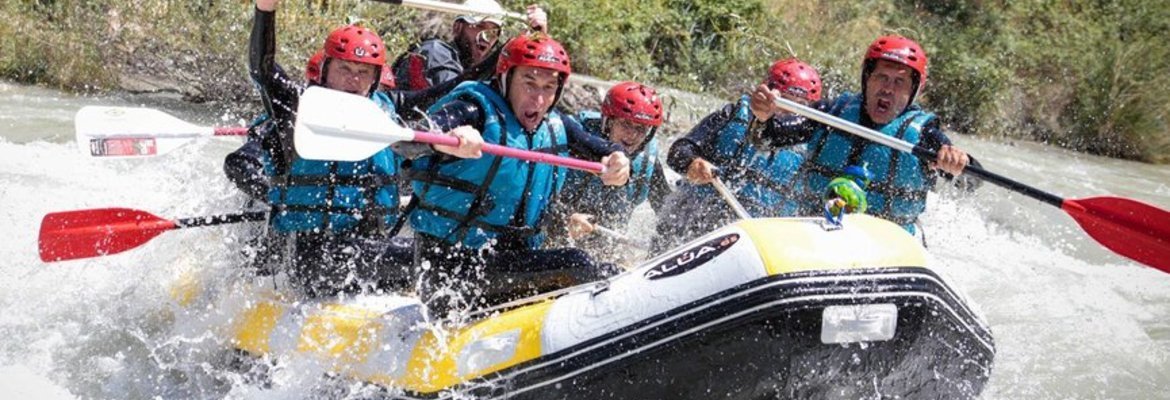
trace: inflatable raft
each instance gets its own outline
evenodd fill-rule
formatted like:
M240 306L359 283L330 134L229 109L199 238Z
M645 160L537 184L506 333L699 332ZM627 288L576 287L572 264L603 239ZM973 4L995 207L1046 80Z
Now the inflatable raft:
M927 266L924 248L902 229L884 220L853 215L842 229L828 228L815 219L762 219L742 221L709 234L614 277L497 308L465 324L440 329L425 321L417 300L401 296L362 296L336 301L294 303L260 282L241 290L249 300L226 296L217 305L231 314L230 342L243 353L277 359L287 355L318 357L340 376L393 388L400 398L567 399L946 398L977 398L990 375L995 347L987 325L949 284Z

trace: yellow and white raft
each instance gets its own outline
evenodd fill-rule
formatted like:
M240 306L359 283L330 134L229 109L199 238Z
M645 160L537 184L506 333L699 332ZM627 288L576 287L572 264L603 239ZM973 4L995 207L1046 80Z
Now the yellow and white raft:
M990 374L994 353L993 340L984 321L928 266L922 245L894 224L866 216L852 216L842 229L827 229L816 219L762 219L741 221L700 238L616 277L520 302L462 326L440 330L424 322L418 300L400 296L361 296L338 302L294 303L258 284L247 289L262 293L241 304L219 304L234 313L230 334L234 347L252 355L316 357L342 376L402 390L401 398L449 398L457 394L479 398L587 399L608 398L971 398L979 396Z

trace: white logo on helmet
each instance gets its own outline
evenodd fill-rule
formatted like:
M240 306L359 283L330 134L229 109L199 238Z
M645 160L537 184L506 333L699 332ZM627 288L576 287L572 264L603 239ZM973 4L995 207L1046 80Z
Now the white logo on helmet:
M894 61L905 62L905 57L901 54L893 52L888 51L882 53L883 58L889 59Z
M634 114L634 118L649 121L653 121L654 117L645 113L639 112Z
M561 61L556 57L550 53L543 53L537 57L537 60L548 63L557 63Z
M808 91L803 88L794 86L789 86L784 90L789 94L805 98L808 96Z
M366 53L365 49L359 46L354 49L354 55L357 57L365 57Z

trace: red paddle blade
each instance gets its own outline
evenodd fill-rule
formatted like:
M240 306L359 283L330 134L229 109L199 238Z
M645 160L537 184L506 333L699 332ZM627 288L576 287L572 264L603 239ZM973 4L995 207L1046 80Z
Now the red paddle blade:
M123 208L101 209L69 211L46 214L42 221L38 243L40 257L43 261L48 262L86 258L119 253L136 247L150 240L164 231L177 228L175 222L166 220L146 212Z
M1170 273L1170 212L1145 203L1130 199L1106 196L1081 199L1066 199L1061 207L1072 216L1089 235L1106 247L1119 254L1151 267Z

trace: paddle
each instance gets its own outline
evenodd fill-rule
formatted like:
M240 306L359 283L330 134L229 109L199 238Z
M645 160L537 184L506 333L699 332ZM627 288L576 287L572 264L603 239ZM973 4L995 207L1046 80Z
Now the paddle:
M717 175L710 183L740 219L752 219L750 215L734 195L729 190Z
M253 212L168 220L143 211L124 208L107 208L49 213L42 220L38 242L40 258L46 262L51 262L93 257L119 253L139 246L165 231L193 227L219 225L250 221L261 221L266 218L267 212Z
M298 155L305 159L322 160L357 161L369 158L389 145L401 141L410 141L451 146L457 146L460 140L453 136L417 131L404 127L392 119L380 108L368 98L315 86L307 89L300 97L294 135L294 145ZM580 160L541 152L518 149L492 144L484 144L481 151L494 155L550 164L596 173L603 173L604 169L602 163Z
M497 6L495 7L485 7L485 4L480 3L472 1L467 1L463 4L449 3L431 0L373 0L378 2L391 4L402 5L425 10L457 14L477 14L511 18L523 21L527 19L525 15L512 12L507 12Z
M155 109L142 108L94 106L86 106L79 110L75 117L76 140L81 152L87 156L105 158L124 158L149 157L164 154L189 143L200 137L215 136L246 136L247 128L241 127L204 127L192 124Z
M1009 190L1016 192L1060 208L1070 215L1089 236L1116 253L1170 274L1170 212L1136 200L1111 196L1103 196L1080 199L1066 199L969 164L964 171ZM916 156L925 160L937 160L937 153L893 137L884 135L819 111L779 97L776 103L785 109L838 129Z

